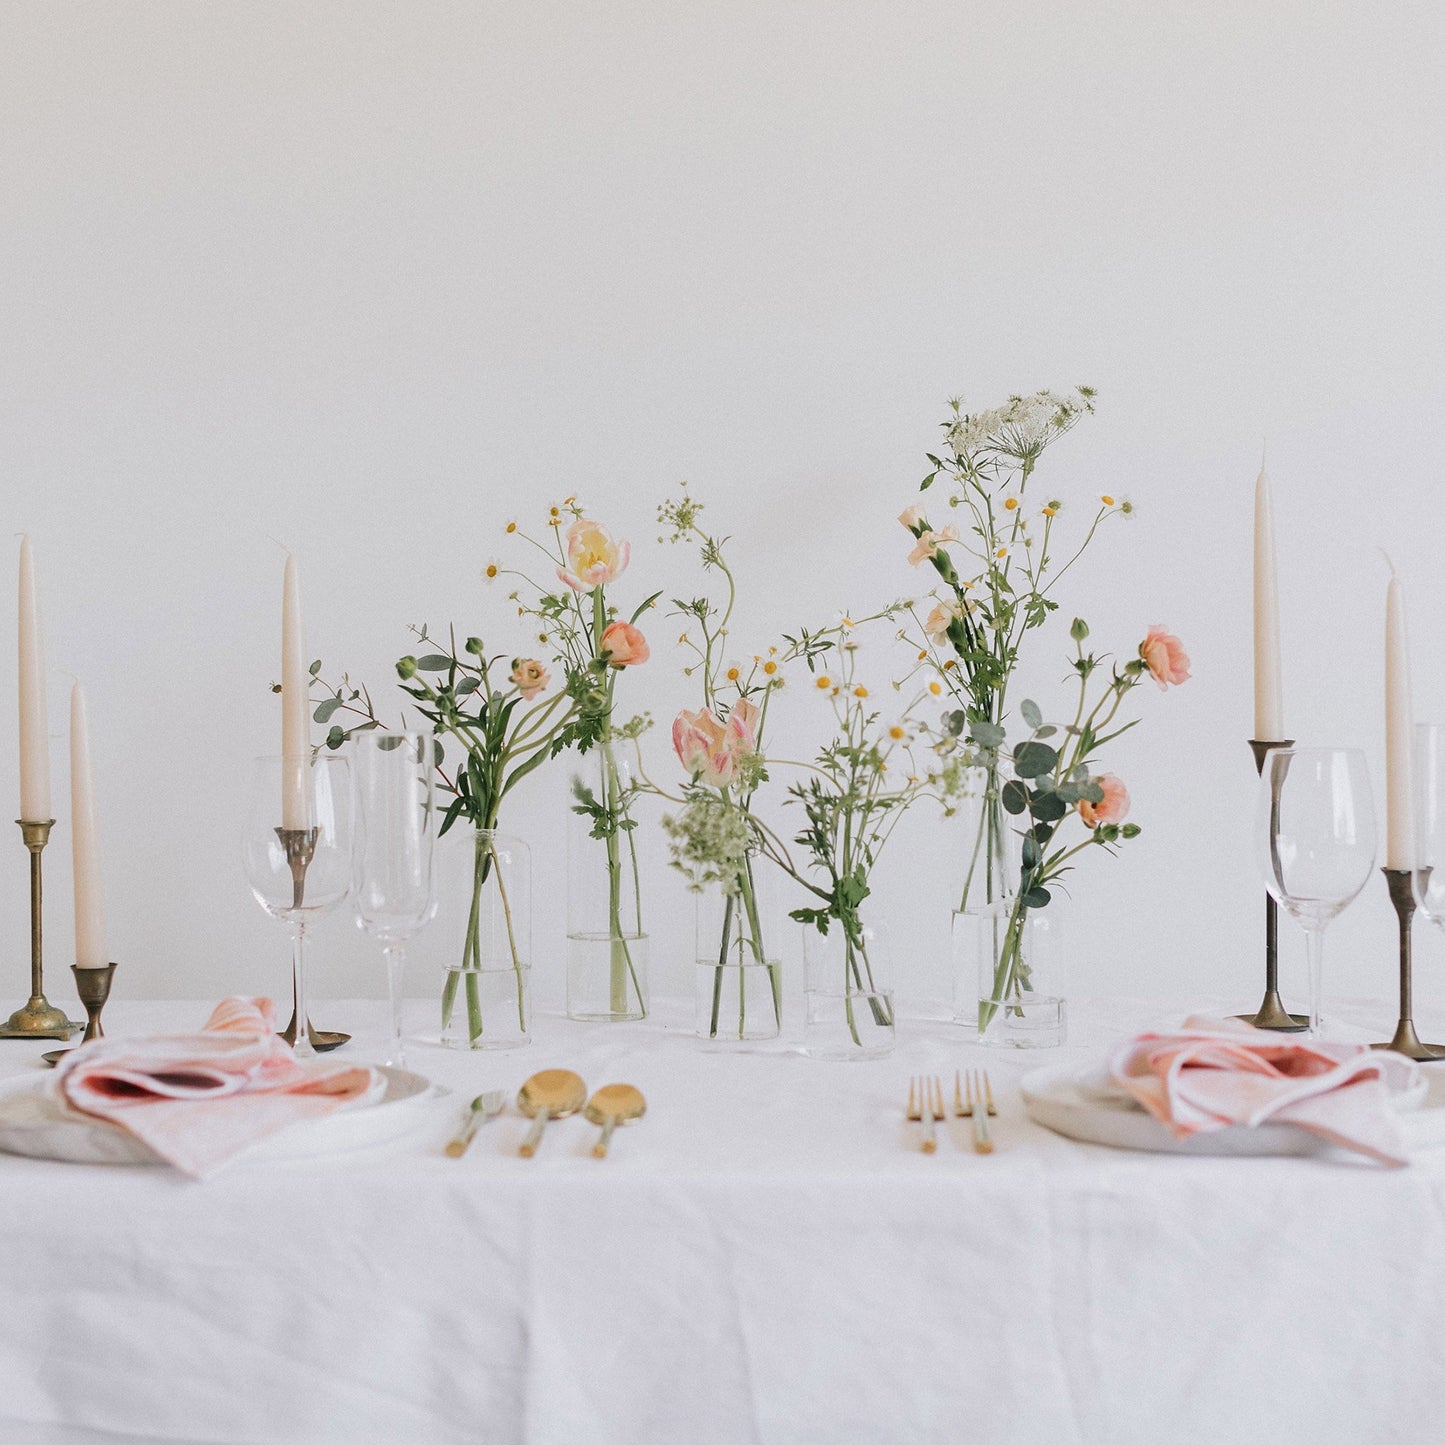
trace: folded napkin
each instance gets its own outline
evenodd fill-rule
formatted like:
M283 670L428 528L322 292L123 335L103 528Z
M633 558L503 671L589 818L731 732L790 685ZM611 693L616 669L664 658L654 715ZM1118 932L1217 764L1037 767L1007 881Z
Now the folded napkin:
M1235 1126L1254 1127L1267 1122L1298 1125L1338 1145L1394 1166L1408 1163L1396 1106L1405 1101L1417 1102L1425 1087L1417 1064L1397 1054L1350 1043L1325 1042L1265 1031L1238 1020L1198 1016L1188 1019L1179 1033L1144 1033L1119 1048L1109 1061L1111 1080L1180 1138Z
M124 1128L154 1152L190 1176L201 1178L249 1147L296 1122L322 1117L366 1096L379 1078L368 1066L299 1062L275 1032L275 1008L271 1000L234 997L221 1001L200 1034L132 1039L100 1039L68 1053L56 1069L55 1088L71 1107Z

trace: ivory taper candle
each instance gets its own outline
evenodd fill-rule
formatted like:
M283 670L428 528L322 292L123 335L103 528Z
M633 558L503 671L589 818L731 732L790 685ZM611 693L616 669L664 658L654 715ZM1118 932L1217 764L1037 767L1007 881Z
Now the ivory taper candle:
M1393 574L1388 586L1385 633L1387 820L1387 843L1386 868L1410 869L1413 855L1411 790L1412 768L1412 730L1408 656L1402 588Z
M1256 481L1254 520L1254 738L1259 741L1277 741L1285 738L1282 704L1278 593L1271 490L1263 465Z
M20 795L20 818L25 822L42 822L51 819L50 779L44 659L31 543L28 534L21 539L19 566L18 621L18 659Z
M101 860L93 788L86 696L82 686L77 682L71 692L70 731L71 820L75 927L75 964L82 968L103 968L108 962Z
M282 748L283 770L282 827L289 829L305 829L311 826L309 775L310 751L309 710L309 680L303 640L297 567L295 557L288 555L285 566L283 596L282 661Z

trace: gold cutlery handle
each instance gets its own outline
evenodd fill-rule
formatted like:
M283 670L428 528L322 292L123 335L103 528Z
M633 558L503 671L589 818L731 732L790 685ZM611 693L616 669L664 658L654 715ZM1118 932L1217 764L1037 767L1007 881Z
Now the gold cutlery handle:
M921 1151L929 1154L936 1152L937 1143L935 1119L930 1105L926 1105L921 1113L920 1119L922 1134Z
M543 1110L535 1116L531 1127L519 1148L520 1157L529 1158L534 1156L540 1143L549 1115Z
M593 1156L600 1159L607 1156L609 1145L617 1123L617 1117L609 1114L605 1119L600 1136L592 1151Z
M448 1157L459 1158L465 1153L478 1130L483 1118L482 1111L473 1108L458 1134L447 1144L445 1152Z
M989 1131L987 1109L981 1097L975 1103L972 1116L974 1128L974 1148L977 1153L983 1154L992 1153L994 1147Z

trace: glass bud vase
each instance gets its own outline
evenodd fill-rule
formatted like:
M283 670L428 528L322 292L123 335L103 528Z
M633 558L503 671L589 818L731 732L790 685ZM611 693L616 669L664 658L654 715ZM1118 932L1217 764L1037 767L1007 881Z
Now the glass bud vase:
M633 765L623 749L602 742L581 756L581 768L573 777L568 854L567 943L567 1011L570 1018L591 1021L643 1020L648 1014L648 938L643 929L636 821L631 812L636 786Z
M873 1059L889 1054L894 1046L895 1016L888 964L887 943L880 928L861 922L851 934L834 918L826 935L809 926L804 933L806 992L805 1053L814 1058L839 1061Z
M1057 901L1042 909L999 908L992 912L954 913L955 1021L976 1029L979 1043L1015 1048L1045 1048L1064 1044L1067 1032L1067 1006L1060 989L1061 953L1061 910Z
M697 895L695 949L696 1032L699 1039L719 1047L777 1038L781 1027L781 1000L780 929L774 907L771 872L751 860L732 891L714 883Z
M531 1000L531 855L525 842L508 834L458 824L440 842L437 855L438 911L433 930L439 935L445 969L441 1013L441 1042L450 1048L471 1049L516 1047L530 1042Z

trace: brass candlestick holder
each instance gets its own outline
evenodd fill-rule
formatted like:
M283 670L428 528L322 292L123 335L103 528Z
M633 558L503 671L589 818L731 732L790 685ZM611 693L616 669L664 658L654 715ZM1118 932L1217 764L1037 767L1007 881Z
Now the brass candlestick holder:
M319 830L315 828L298 829L278 827L275 831L282 846L293 883L293 911L299 914L304 904L306 874L315 854ZM346 1033L319 1030L311 1023L303 995L302 970L298 960L293 967L293 1010L290 1020L279 1036L293 1049L298 1036L298 1020L305 1015L307 1036L313 1049L319 1052L328 1052L349 1041L351 1036ZM299 930L304 930L304 923L298 919L294 926ZM298 951L301 947L299 933L294 946Z
M104 1036L101 1024L101 1014L108 999L116 964L112 962L102 967L83 967L72 965L78 996L87 1013L87 1022L81 1044L88 1043ZM52 1050L42 1055L44 1062L53 1066L74 1049Z
M42 928L43 900L41 856L54 823L54 819L42 821L17 820L30 858L31 970L31 993L26 1004L12 1013L0 1030L0 1038L67 1039L82 1028L48 1002L43 993L43 951Z
M1377 1043L1372 1047L1391 1050L1419 1062L1445 1061L1445 1045L1425 1044L1420 1040L1413 1021L1412 978L1412 920L1417 907L1414 888L1414 871L1385 867L1382 871L1386 879L1391 901L1397 914L1399 929L1399 990L1400 996L1399 1019L1394 1036L1388 1043ZM1421 869L1422 883L1428 879L1429 869Z
M1243 1014L1236 1017L1259 1028L1282 1032L1303 1032L1310 1024L1307 1016L1291 1014L1285 1007L1278 989L1278 912L1276 900L1266 892L1265 923L1265 954L1266 970L1265 993L1259 1009L1253 1014ZM1286 739L1276 741L1250 740L1249 745L1253 753L1257 774L1262 775L1266 759L1270 751L1292 747L1293 740ZM1272 800L1272 810L1278 811L1278 793Z

